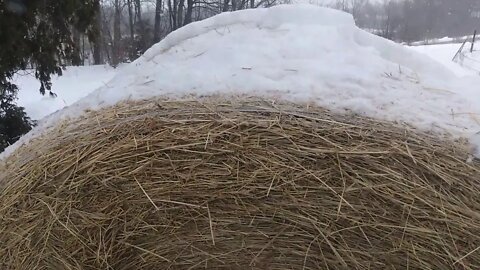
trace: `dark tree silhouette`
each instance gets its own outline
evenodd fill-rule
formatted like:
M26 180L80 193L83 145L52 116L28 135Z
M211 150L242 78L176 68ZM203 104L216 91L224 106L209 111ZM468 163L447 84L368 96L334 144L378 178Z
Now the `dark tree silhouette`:
M35 71L35 76L40 82L40 93L44 94L51 91L51 75L56 74L61 75L64 63L80 63L79 49L73 39L73 32L94 35L95 14L98 10L99 0L44 0L40 1L20 0L0 0L0 104L0 133L1 139L0 143L4 142L11 143L20 135L30 129L31 122L26 116L22 108L18 107L14 104L18 88L11 81L16 72L27 69L27 67L33 67ZM9 130L16 127L16 131ZM0 151L4 149L0 147Z

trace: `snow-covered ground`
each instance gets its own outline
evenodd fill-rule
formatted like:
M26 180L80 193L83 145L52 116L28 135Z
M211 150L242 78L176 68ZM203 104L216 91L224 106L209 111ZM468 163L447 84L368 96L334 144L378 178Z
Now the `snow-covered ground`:
M468 53L472 43L466 43L463 52L464 58L458 57L455 62L452 61L457 52L460 48L462 44L447 44L435 45L413 46L409 48L415 51L425 54L446 67L456 74L458 77L480 75L480 52L476 51L472 54ZM480 44L478 44L476 49L480 49Z
M410 43L410 45L416 46L423 45L427 45L438 44L436 45L443 44L462 43L467 39L472 41L473 35L465 35L467 36L450 37L446 37L434 39L432 39L420 41Z
M356 113L380 119L406 122L421 129L447 133L457 136L470 137L480 130L480 77L452 66L433 54L433 59L417 48L408 48L368 33L356 27L352 16L339 11L307 5L278 6L268 9L254 9L222 14L203 21L191 24L174 32L158 44L154 46L136 61L118 71L113 80L105 84L108 75L94 82L101 87L72 105L43 119L38 127L4 152L1 157L5 157L21 144L42 133L60 120L80 115L87 109L96 109L114 104L123 100L135 100L161 96L180 98L186 95L206 95L222 93L232 95L252 95L275 99L284 99L305 103L313 103L338 112L352 111ZM64 98L81 88L88 92L83 84L90 79L75 79L59 88L69 91ZM54 90L62 97L62 91Z
M106 65L104 66L93 66L67 67L62 76L54 76L52 79L52 92L56 94L56 99L48 94L44 96L39 94L40 83L35 78L33 73L28 71L16 75L13 81L19 86L18 99L18 105L24 107L28 115L34 120L38 120L73 103L86 96L96 89L104 85L114 77L116 70Z

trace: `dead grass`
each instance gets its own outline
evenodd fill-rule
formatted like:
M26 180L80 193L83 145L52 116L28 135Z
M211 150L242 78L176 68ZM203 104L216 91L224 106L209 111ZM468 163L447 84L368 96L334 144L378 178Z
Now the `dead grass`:
M478 164L466 164L466 149L462 144L415 132L407 127L370 120L362 117L336 115L322 109L285 103L276 105L259 99L206 99L199 101L150 101L122 104L97 112L91 112L81 119L61 125L44 136L21 148L2 165L0 197L0 269L337 269L480 269L480 170Z

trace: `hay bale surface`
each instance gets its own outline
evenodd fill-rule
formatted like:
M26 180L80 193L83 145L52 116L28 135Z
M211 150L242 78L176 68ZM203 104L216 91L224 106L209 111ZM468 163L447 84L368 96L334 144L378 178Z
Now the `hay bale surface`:
M462 144L444 140L403 127L355 116L340 116L316 107L306 107L287 103L277 104L251 99L235 100L206 99L194 101L169 101L163 100L126 103L88 114L70 123L65 123L20 149L4 163L0 199L0 269L349 269L480 269L480 172L478 164L466 164L466 151Z

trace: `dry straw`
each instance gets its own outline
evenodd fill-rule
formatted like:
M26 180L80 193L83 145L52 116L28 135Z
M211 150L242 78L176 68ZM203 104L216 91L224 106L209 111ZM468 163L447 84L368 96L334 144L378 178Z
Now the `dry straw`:
M306 107L287 103L275 104L259 99L216 99L173 101L161 100L122 104L96 112L89 112L84 117L62 125L20 149L3 164L0 193L0 269L323 269L480 269L480 170L478 164L468 164L464 145L425 134L420 134L407 127L380 122L357 116L340 116L316 107Z

